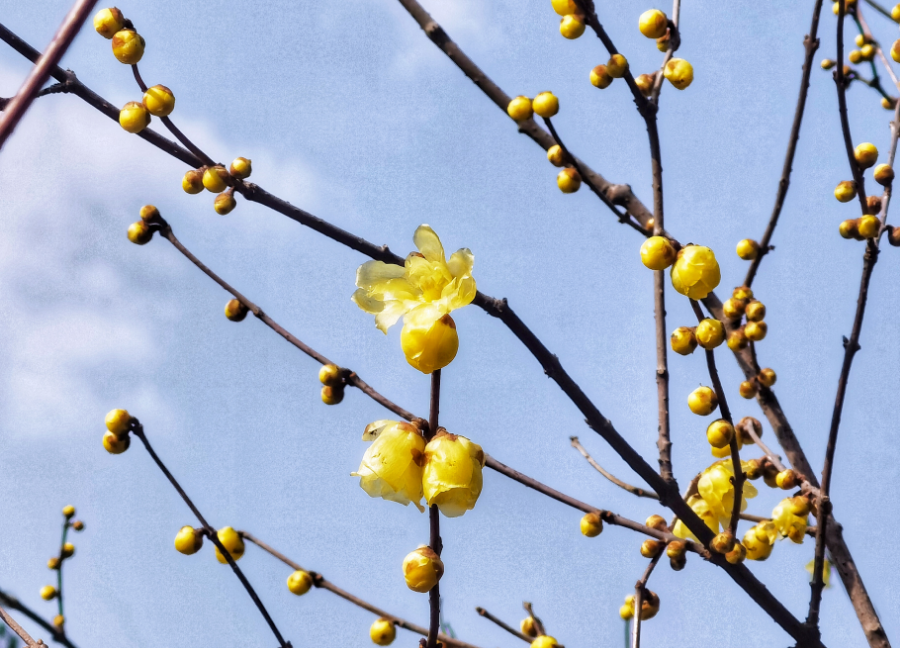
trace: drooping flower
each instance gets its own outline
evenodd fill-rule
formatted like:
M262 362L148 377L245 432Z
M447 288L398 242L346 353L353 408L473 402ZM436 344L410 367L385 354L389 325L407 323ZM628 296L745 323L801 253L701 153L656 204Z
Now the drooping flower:
M428 506L437 505L442 514L448 517L457 517L474 508L482 489L482 469L485 461L482 447L465 437L448 433L444 430L440 430L425 447L425 460L423 476L424 493Z
M367 262L358 267L356 283L358 288L352 296L353 301L364 311L374 315L377 328L384 332L402 317L404 322L401 338L401 344L408 363L424 373L430 373L447 365L453 360L458 349L458 337L455 324L449 314L471 303L477 290L472 274L474 256L469 249L463 248L452 254L449 260L445 259L444 250L440 240L429 225L420 225L414 235L414 241L419 251L410 253L403 266L376 261Z
M711 514L716 516L718 523L724 528L728 527L734 505L734 487L732 480L734 473L732 462L729 458L713 464L703 472L698 483L698 491L707 504ZM749 481L745 481L743 485L741 503L741 511L746 509L748 499L756 497L758 491Z
M759 523L746 532L743 538L743 544L746 549L746 557L751 560L764 561L770 556L776 539L778 535L773 522L767 520Z
M796 513L797 509L793 504L791 498L786 498L779 503L772 511L772 521L776 529L781 536L790 538L795 543L802 544L808 527L808 515L799 515Z
M360 486L373 498L381 497L386 500L400 503L406 506L411 502L421 511L425 511L420 502L423 495L423 465L425 458L425 441L418 429L412 424L405 422L382 420L368 425L362 439L372 442L364 455L358 471L350 474L360 477Z

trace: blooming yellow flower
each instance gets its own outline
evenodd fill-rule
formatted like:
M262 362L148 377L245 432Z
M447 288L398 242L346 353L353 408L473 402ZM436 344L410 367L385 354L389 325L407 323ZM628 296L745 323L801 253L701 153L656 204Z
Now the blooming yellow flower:
M764 561L770 556L776 539L778 535L774 524L770 521L765 521L757 524L745 533L742 543L746 549L746 558L750 560Z
M484 463L484 453L481 447L467 438L440 430L425 447L425 460L422 482L424 494L428 505L437 505L440 511L447 517L457 517L474 508L482 489L482 470Z
M680 250L670 273L673 287L680 293L696 300L704 299L709 293L717 287L721 279L720 269L712 250L708 247L696 245L687 245Z
M404 422L383 420L370 424L363 435L363 439L372 441L371 446L366 450L358 471L350 474L360 477L360 486L372 497L377 497L407 505L412 502L421 512L425 510L420 503L423 493L423 464L425 460L425 441L418 429L414 425Z
M783 537L788 537L795 543L802 545L808 525L808 519L807 515L796 515L796 510L790 498L786 498L779 503L772 511L772 521L778 533Z
M734 486L731 480L734 476L734 472L731 459L729 458L713 464L703 472L698 483L698 491L707 504L710 512L725 529L729 525L734 504ZM758 491L749 481L745 481L743 485L741 503L741 511L746 509L748 499L756 497Z
M719 521L717 515L712 511L704 498L699 495L693 495L686 502L691 508L704 522L712 531L718 532L719 528ZM691 539L697 541L696 537L680 519L676 521L672 531L673 535L683 539Z
M358 289L352 296L353 301L365 312L375 315L376 327L385 332L402 317L404 321L401 337L401 345L409 363L424 373L430 373L447 365L453 360L458 349L458 338L455 325L449 313L470 304L476 294L476 283L471 275L475 257L467 247L454 252L447 261L440 239L429 225L421 225L415 232L413 239L419 251L411 253L402 266L376 261L369 261L358 267L356 283Z

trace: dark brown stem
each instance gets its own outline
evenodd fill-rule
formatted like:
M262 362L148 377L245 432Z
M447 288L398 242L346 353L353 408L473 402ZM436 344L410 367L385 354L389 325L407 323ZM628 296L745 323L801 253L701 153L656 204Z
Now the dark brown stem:
M131 67L135 80L139 87L142 93L147 93L148 87L143 80L141 75L137 64L132 64Z
M760 243L760 248L757 256L751 263L744 281L744 285L751 286L763 257L768 253L770 242L779 218L789 188L792 169L806 104L814 55L820 45L817 35L818 26L823 0L816 0L810 30L804 40L805 55L802 71L800 89L781 177L778 186L775 203L770 219Z
M427 639L427 648L435 648L440 627L440 608L441 604L440 597L439 582L429 591L430 621L429 631ZM431 375L431 390L429 414L429 440L439 431L439 418L441 370L437 369ZM437 505L431 505L429 509L430 537L429 546L439 557L442 552L442 542L440 534L440 513Z
M64 20L44 52L34 61L35 65L14 97L6 105L0 118L0 147L1 149L31 104L69 47L96 3L96 0L77 0L69 11Z
M533 638L526 635L510 626L492 614L482 607L476 607L476 612L481 616L487 619L514 636L530 644L532 642Z
M155 452L148 440L141 424L134 418L131 432L140 439L150 456L178 493L204 528L206 534L226 560L246 590L268 625L282 648L290 648L290 643L285 641L265 607L242 571L237 565L231 554L224 546L219 539L216 531L205 519L180 485Z
M591 466L612 483L629 492L637 496L651 499L658 500L659 496L655 493L647 491L641 488L633 486L619 479L607 471L595 461L580 443L578 437L570 437L571 445L578 450Z
M64 555L64 545L66 544L67 536L70 525L69 519L65 517L64 518L61 536L60 549L58 557L57 580L57 590L58 612L59 616L64 616L63 595L63 579L62 577L64 564L67 560ZM65 634L64 626L59 628L61 633Z
M641 611L645 589L650 576L664 552L660 551L651 559L640 580L638 580L635 586L635 596L634 613L632 627L632 637L631 648L640 648L641 618Z
M533 606L531 602L527 601L523 601L523 608L529 616L533 619L536 631L537 631L538 635L546 635L546 631L541 619L534 613Z
M20 612L42 628L49 634L54 641L68 648L78 648L67 636L60 632L56 627L23 604L15 597L1 590L0 591L0 603L10 609L16 610Z
M329 591L349 602L378 616L389 620L396 626L424 636L428 635L428 629L401 618L375 606L370 603L351 594L327 580L319 573L307 570L300 565L246 531L238 531L241 537L257 546L288 566L295 570L306 571L312 576L314 587ZM440 633L439 638L445 645L457 648L479 648L471 644L455 639Z
M867 211L867 206L863 174L855 158L854 149L850 128L846 100L846 85L843 70L843 44L844 28L845 0L838 0L839 12L837 22L837 63L835 67L835 78L837 89L841 128L846 151L853 178L857 188L857 195L864 215Z

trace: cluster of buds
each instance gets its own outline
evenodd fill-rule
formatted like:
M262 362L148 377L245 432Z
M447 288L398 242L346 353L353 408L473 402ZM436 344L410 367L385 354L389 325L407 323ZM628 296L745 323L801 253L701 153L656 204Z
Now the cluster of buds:
M653 618L659 612L660 600L657 594L645 588L642 594L642 602L640 616L641 620L647 620ZM620 617L624 620L633 619L635 611L635 594L630 594L624 598L625 600L619 611Z
M677 327L670 336L670 345L673 351L681 355L688 355L694 352L698 345L707 350L711 350L721 345L725 340L725 330L721 322L715 319L707 318L694 327Z
M179 530L175 537L174 544L177 551L185 555L192 555L196 553L202 548L204 538L208 533L202 528L195 528L187 524ZM219 541L235 562L239 560L245 552L245 546L242 536L232 527L228 526L218 530L216 536ZM215 552L217 560L223 564L227 564L227 560L216 545Z
M107 430L103 437L103 446L110 454L120 454L126 451L130 444L130 432L136 420L125 409L113 409L105 416L105 422Z
M843 238L859 240L876 239L881 234L882 228L881 222L878 216L882 208L882 199L876 196L868 196L866 202L864 213L861 217L842 221L839 226L839 233ZM874 166L873 178L879 184L885 187L891 187L894 177L894 172L891 166L887 164L875 165L878 157L878 149L872 144L867 142L858 145L854 150L854 157L861 173ZM834 193L836 199L841 202L850 202L857 196L858 188L854 181L842 181L836 187ZM890 243L894 244L893 237L889 237Z
M75 507L71 505L67 505L61 510L64 517L63 538L59 555L49 558L46 566L53 571L62 570L63 562L74 555L75 547L72 543L64 541L70 528L77 532L84 530L84 523L79 520L73 520L76 512ZM45 600L52 600L60 596L59 590L51 585L45 585L40 590L40 597ZM62 633L65 621L63 614L56 614L53 620L53 625Z
M586 26L585 16L579 3L574 0L551 0L552 6L555 12L561 16L559 29L562 36L568 39L577 39L584 33Z
M205 166L187 171L182 179L182 189L189 194L197 194L205 190L217 194L214 203L214 209L218 214L223 215L230 213L235 207L234 187L235 181L242 181L250 176L252 172L252 161L243 157L237 157L227 170L223 165Z
M856 4L857 0L844 0L844 7L843 16L856 10ZM840 2L835 1L833 4L833 14L837 15L841 14Z
M672 241L663 236L650 236L641 246L641 262L649 269L659 271L671 267L670 276L672 284L676 291L694 300L704 299L719 283L721 279L720 269L714 254L710 248L704 246L689 244L678 249Z
M734 328L728 335L728 347L733 351L739 351L746 348L751 342L759 342L766 337L768 330L767 324L764 320L766 313L765 305L754 298L752 290L744 285L734 289L731 297L723 303L723 314L731 323ZM766 376L761 371L759 376L750 381L745 381L741 387L741 395L746 398L752 398L756 394L758 386L756 381L765 386L769 387L774 384L775 374L769 369L765 369ZM745 318L745 323L740 325Z
M175 101L174 95L168 87L161 85L154 85L146 90L140 102L132 101L125 104L119 113L119 124L128 132L136 134L144 130L151 122L152 116L166 117L174 111Z
M140 219L130 225L127 231L127 236L130 241L137 245L144 245L152 239L154 232L158 230L162 224L162 219L159 211L154 205L145 205L140 210Z
M94 17L93 22L95 30L103 37L111 40L113 54L117 60L124 64L135 65L141 60L145 47L145 41L135 30L130 20L126 19L118 8L113 7L100 10Z
M327 364L322 366L319 372L319 379L323 386L321 390L321 398L324 403L328 405L334 405L338 404L343 400L344 394L345 382L344 373L341 368L333 364Z
M855 37L855 44L859 49L851 50L848 54L848 59L852 64L856 64L873 61L877 52L878 44L871 38L862 33Z

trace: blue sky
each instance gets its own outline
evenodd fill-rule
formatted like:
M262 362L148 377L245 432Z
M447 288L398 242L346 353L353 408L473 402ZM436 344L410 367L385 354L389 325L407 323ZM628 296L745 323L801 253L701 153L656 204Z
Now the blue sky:
M425 624L428 598L408 591L400 574L401 557L427 539L427 519L411 508L368 498L351 476L365 450L361 430L386 412L353 389L337 408L320 403L317 365L252 318L235 325L221 315L227 296L161 239L138 249L124 237L142 204L155 203L188 248L295 334L411 411L427 411L428 379L406 365L395 329L385 338L349 299L361 256L266 209L243 202L226 218L214 214L211 195L188 196L179 187L185 166L126 132L73 96L56 95L38 100L0 156L0 287L5 305L0 314L0 518L6 531L0 551L0 586L49 617L55 608L37 595L52 576L44 565L55 550L61 506L74 503L87 527L65 572L68 631L81 648L97 645L154 646L177 640L234 647L275 641L238 583L206 548L191 558L175 553L171 540L192 516L139 446L114 458L100 445L105 412L123 406L141 418L154 445L212 524L248 529L307 568L399 615ZM639 262L640 238L617 223L588 190L562 196L542 152L429 42L398 2L350 0L343 3L119 3L147 40L143 79L171 87L178 99L173 119L216 159L253 158L255 182L308 211L403 254L417 225L431 223L449 249L472 248L479 289L506 298L631 443L655 462L656 404L652 276ZM694 64L696 81L683 93L664 86L660 112L667 228L680 239L712 246L722 266L721 294L742 281L746 267L733 251L738 239L763 235L780 174L813 3L729 3L689 0L682 6L682 55ZM532 600L551 633L568 646L622 645L618 607L644 569L639 535L612 527L593 540L578 533L578 514L488 470L477 509L444 524L444 611L460 637L486 648L521 643L474 614L476 604L515 623L522 600ZM831 75L816 69L785 212L754 288L768 309L769 337L758 346L761 362L777 370L779 398L814 467L821 465L842 352L853 314L864 247L837 236L838 222L859 214L831 197L836 182L849 178ZM462 350L443 376L442 422L496 458L579 499L641 520L660 509L606 483L568 444L573 434L612 472L636 481L501 323L470 307L456 314ZM566 143L610 180L627 183L650 205L650 168L644 127L622 82L602 92L588 84L588 71L607 57L595 37L564 41L547 0L425 2L425 6L469 55L511 96L553 89L563 106L555 122ZM893 414L900 340L895 333L897 250L886 248L875 271L866 321L845 408L833 486L834 510L889 636L900 636L900 600L885 561L895 548L888 524L900 513L893 486L898 460ZM650 582L662 601L660 614L644 626L644 644L783 645L788 639L722 572L691 558L682 573L661 567ZM250 546L241 564L293 646L367 645L371 615L319 590L297 599L285 587L288 569ZM674 466L681 485L712 462L701 422L685 407L687 393L708 380L703 357L670 356ZM62 61L88 85L117 105L141 97L128 69L113 59L108 42L87 29ZM812 543L777 545L771 560L750 567L797 616L805 616ZM644 3L602 3L600 18L637 73L657 68L662 55L635 28ZM65 0L37 0L5 7L2 22L39 49L48 42L69 5ZM890 116L873 91L856 83L848 94L854 142L871 141L887 152ZM828 645L864 646L852 608L839 583L824 594L823 632ZM30 66L4 45L0 50L0 96L12 96ZM761 416L756 404L737 397L738 367L722 352L719 363L733 414ZM688 302L670 290L668 330L693 322ZM825 7L818 59L834 55L835 18ZM765 516L781 497L765 488L747 510ZM895 37L894 25L870 11L866 17L885 44ZM415 640L401 631L398 646Z

